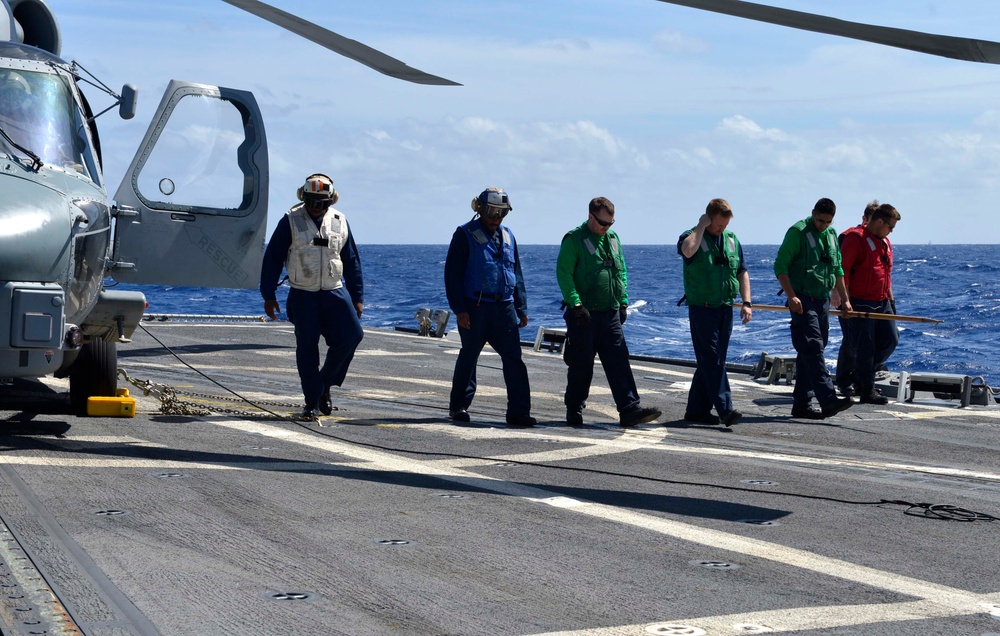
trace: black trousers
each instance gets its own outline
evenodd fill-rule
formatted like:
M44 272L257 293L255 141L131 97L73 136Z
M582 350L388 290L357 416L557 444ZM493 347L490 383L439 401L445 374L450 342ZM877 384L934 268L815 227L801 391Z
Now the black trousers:
M828 342L829 328L829 298L821 299L799 296L803 309L802 315L791 311L791 334L793 346L797 353L793 398L795 405L803 406L808 404L813 395L821 406L831 403L837 399L833 382L826 365L824 351Z
M708 415L713 405L720 417L732 410L732 394L725 365L733 326L733 307L728 304L718 307L688 306L690 329L697 365L689 391L686 412L695 415Z
M565 402L568 412L581 412L588 397L593 377L595 355L600 357L617 409L622 412L639 406L640 400L629 360L629 353L620 322L619 310L591 311L590 324L581 327L574 324L569 313L565 314L567 322L567 341L564 352L564 360L568 366Z

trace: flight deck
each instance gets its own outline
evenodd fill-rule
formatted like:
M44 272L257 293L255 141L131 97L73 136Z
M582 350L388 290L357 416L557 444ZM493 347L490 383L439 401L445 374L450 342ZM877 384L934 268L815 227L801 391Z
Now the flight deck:
M664 409L658 422L622 429L599 363L581 429L564 425L565 365L557 352L524 347L538 427L515 430L504 425L506 399L498 357L486 348L478 366L479 389L466 425L448 420L447 397L459 344L450 339L367 329L344 387L333 389L334 414L312 423L290 420L301 408L290 323L144 322L119 352L123 386L138 400L134 417L76 417L71 408L66 380L15 381L0 391L3 443L0 453L0 630L4 634L258 634L602 636L784 634L983 635L1000 633L1000 469L1000 406L961 405L925 392L884 406L858 405L825 421L791 419L791 387L751 373L730 372L735 404L745 417L731 429L682 421L692 368L648 359L632 360L643 403ZM533 341L535 325L521 336Z

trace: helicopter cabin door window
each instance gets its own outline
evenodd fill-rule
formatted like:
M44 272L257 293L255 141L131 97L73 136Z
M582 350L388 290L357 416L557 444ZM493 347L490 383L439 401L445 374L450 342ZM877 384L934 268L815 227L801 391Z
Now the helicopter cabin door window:
M119 282L184 286L254 288L259 277L267 218L268 167L266 138L260 110L250 92L184 82L171 81L143 141L116 194L116 218L110 274Z
M237 214L245 204L245 178L238 162L239 146L245 142L244 123L242 115L231 102L204 95L188 94L178 100L138 176L137 185L138 194L151 209L167 209L207 207L230 211Z

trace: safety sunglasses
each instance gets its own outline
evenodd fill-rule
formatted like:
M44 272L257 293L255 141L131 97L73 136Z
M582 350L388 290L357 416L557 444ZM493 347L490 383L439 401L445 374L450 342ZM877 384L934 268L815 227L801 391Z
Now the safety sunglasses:
M505 216L508 212L508 208L489 205L487 205L485 210L483 213L484 216L492 218Z
M593 214L591 214L597 223L602 227L606 228L612 226L615 222L614 218L610 221L605 221Z

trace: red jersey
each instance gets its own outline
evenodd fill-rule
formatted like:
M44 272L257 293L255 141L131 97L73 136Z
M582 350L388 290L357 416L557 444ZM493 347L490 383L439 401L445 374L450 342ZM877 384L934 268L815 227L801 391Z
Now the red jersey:
M851 299L858 299L872 301L883 301L888 299L891 288L891 272L893 259L891 243L888 238L878 239L866 229L859 226L846 231L841 236L841 246L844 274L844 281Z

